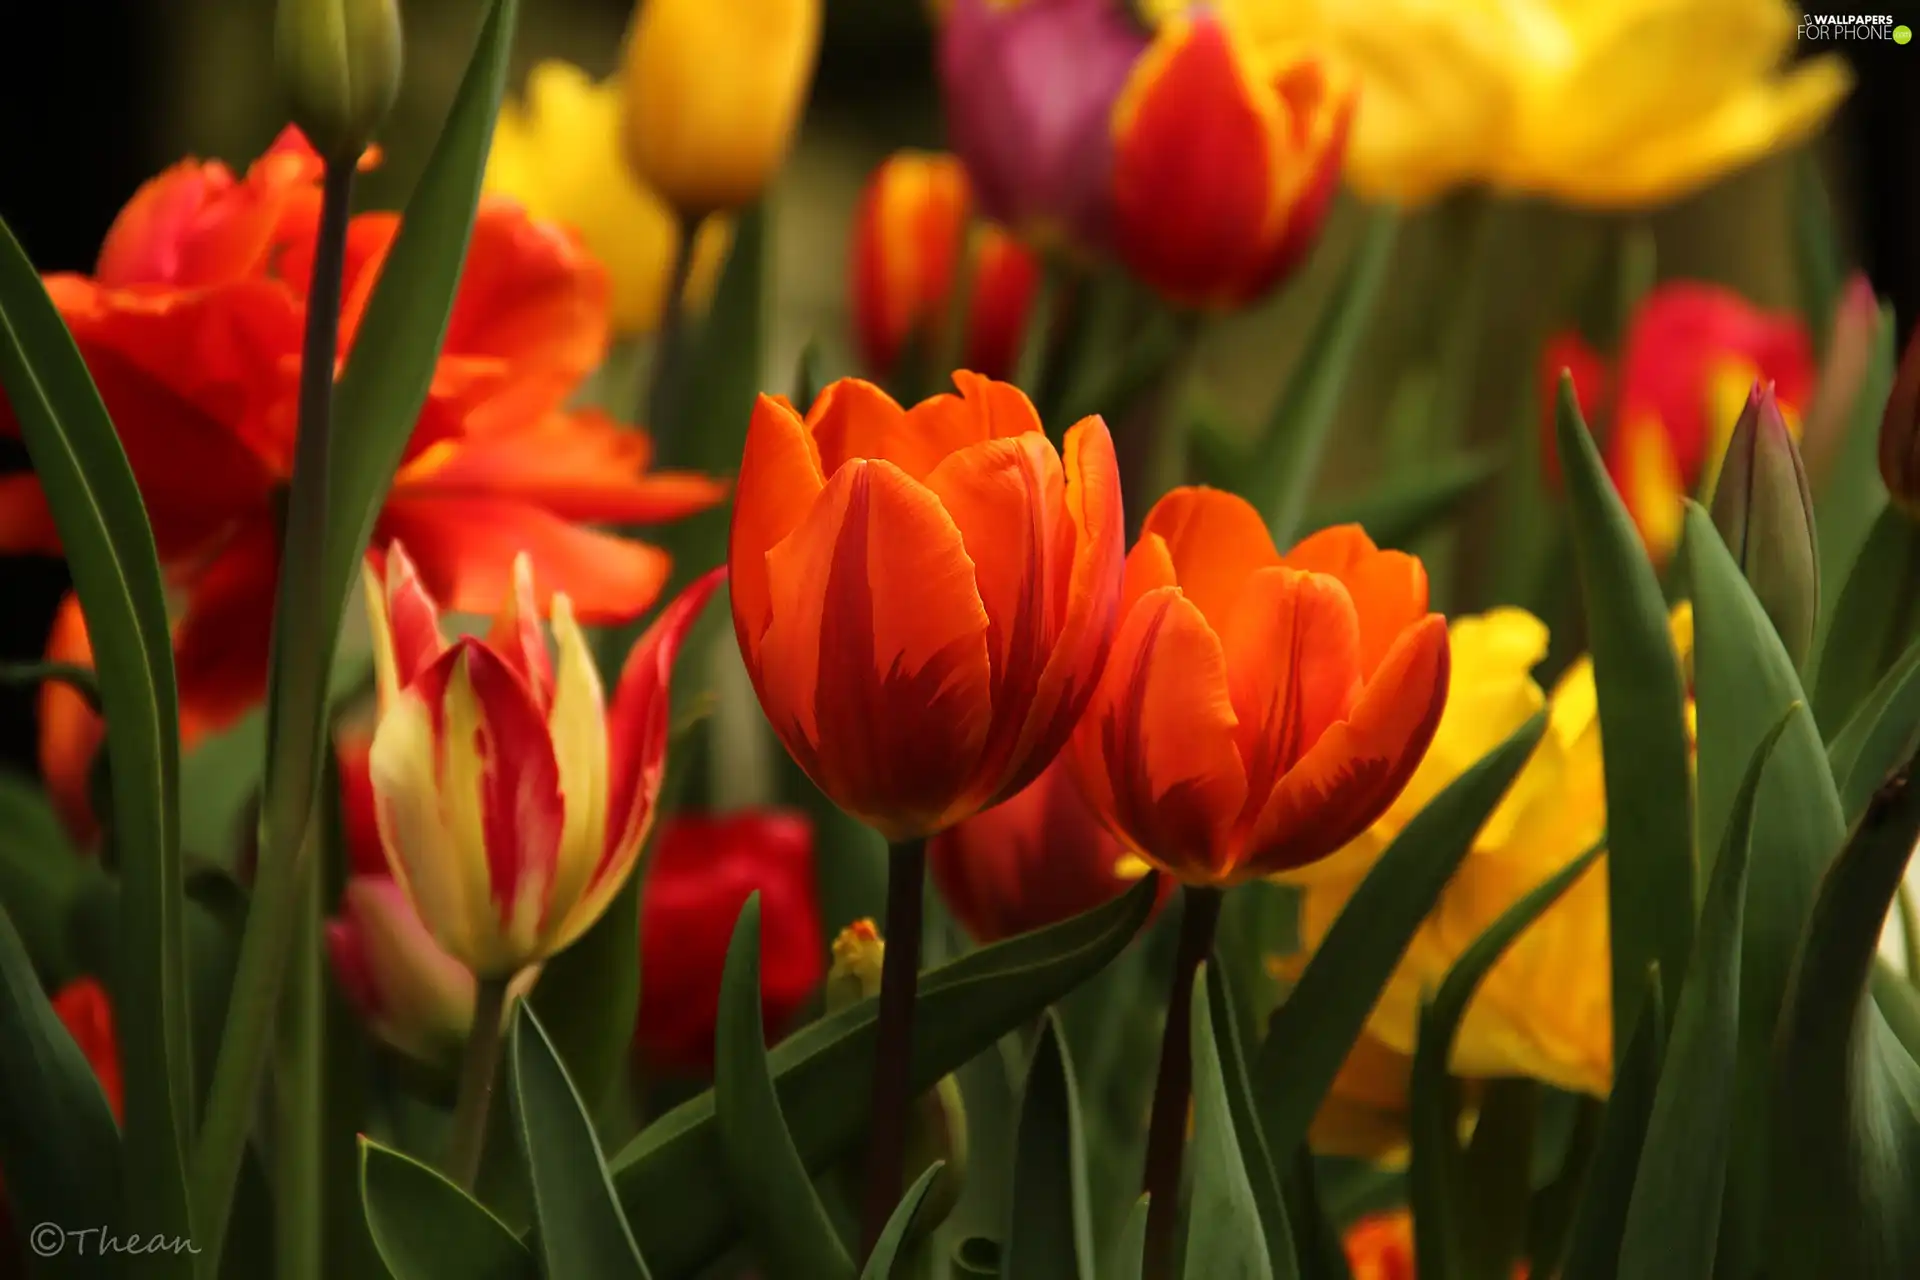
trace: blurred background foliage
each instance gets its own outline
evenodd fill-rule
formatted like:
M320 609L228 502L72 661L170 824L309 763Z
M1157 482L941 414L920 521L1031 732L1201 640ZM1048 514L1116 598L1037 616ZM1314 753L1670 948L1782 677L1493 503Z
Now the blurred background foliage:
M1653 214L1605 215L1464 193L1409 219L1396 246L1389 286L1346 399L1327 472L1328 497L1397 462L1393 421L1418 414L1396 377L1365 377L1364 369L1405 370L1460 342L1461 285L1477 252L1492 268L1467 341L1473 372L1464 391L1470 435L1485 443L1511 438L1515 415L1538 413L1532 372L1545 328L1568 318L1601 336L1618 322L1622 253L1640 253L1646 281L1683 277L1726 283L1763 307L1796 306L1794 166L1820 165L1851 255L1894 303L1903 336L1920 305L1920 74L1920 51L1843 44L1859 75L1856 91L1815 149L1777 155ZM33 30L15 36L25 66L4 78L6 145L0 152L0 211L42 270L88 269L110 220L140 182L186 154L244 163L268 144L286 116L273 79L270 0L90 0L36 8ZM766 377L778 388L807 340L818 338L833 373L854 369L847 318L847 247L858 187L875 163L897 147L942 144L928 15L918 0L829 0L818 76L798 147L773 191L776 317ZM1203 417L1226 424L1253 424L1297 353L1359 230L1359 205L1345 197L1304 273L1266 302L1210 325L1195 364ZM365 207L397 206L417 175L470 49L477 7L472 0L405 0L406 74L400 99L382 134L385 163L361 184ZM524 7L513 84L539 59L563 57L597 76L613 71L631 9L627 0L539 0ZM65 571L55 562L13 559L0 566L0 661L39 655ZM0 690L0 763L32 769L32 701L19 690ZM1465 567L1498 536L1497 512L1468 523L1456 567ZM1439 605L1476 608L1485 600L1449 597L1441 579ZM0 457L5 470L23 465L17 451Z

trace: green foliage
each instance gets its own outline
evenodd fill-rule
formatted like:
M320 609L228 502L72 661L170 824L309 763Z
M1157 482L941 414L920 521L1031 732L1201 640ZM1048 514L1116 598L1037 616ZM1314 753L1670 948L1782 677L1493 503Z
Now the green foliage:
M1205 965L1194 977L1190 1052L1193 1056L1193 1190L1186 1236L1185 1275L1194 1279L1218 1277L1222 1280L1297 1280L1298 1268L1290 1249L1282 1258L1269 1258L1258 1205L1235 1131L1213 1016Z
M489 1210L435 1170L364 1136L360 1141L362 1198L368 1225L381 1260L394 1280L531 1280L538 1274L533 1258L510 1230Z
M1009 1200L1009 1219L1003 1236L1000 1269L1006 1280L1090 1280L1092 1255L1086 1200L1087 1178L1080 1106L1072 1063L1058 1018L1050 1014L1043 1022L1030 1061L1021 1100Z

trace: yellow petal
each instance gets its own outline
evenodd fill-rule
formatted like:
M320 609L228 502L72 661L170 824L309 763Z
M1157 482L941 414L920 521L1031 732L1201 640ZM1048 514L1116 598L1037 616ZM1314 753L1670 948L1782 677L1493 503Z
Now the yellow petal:
M603 694L596 665L565 594L553 596L550 619L558 656L554 701L548 718L566 814L550 899L550 930L571 914L605 849L608 794L608 753Z

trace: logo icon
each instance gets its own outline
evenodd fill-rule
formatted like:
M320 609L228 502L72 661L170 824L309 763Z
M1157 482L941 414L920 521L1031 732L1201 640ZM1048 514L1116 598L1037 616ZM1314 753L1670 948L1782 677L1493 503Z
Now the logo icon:
M1912 37L1912 31L1906 24L1894 26L1892 37L1896 44L1905 45L1909 43Z

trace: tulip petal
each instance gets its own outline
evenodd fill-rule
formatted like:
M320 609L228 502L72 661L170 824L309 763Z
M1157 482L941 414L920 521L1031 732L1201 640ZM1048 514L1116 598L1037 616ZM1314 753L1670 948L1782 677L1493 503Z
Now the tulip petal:
M1393 802L1418 765L1432 739L1447 698L1449 653L1445 620L1430 614L1399 637L1345 720L1332 725L1275 788L1262 807L1233 870L1235 881L1280 872L1329 856L1360 834Z
M392 876L402 886L439 945L471 967L480 959L476 916L485 910L487 890L483 874L474 875L474 866L448 822L452 816L442 799L434 712L416 688L408 688L382 712L369 753L369 770L380 840Z
M49 506L37 476L29 473L0 476L0 553L60 556L62 548Z
M941 455L983 440L1014 438L1044 430L1037 412L1024 391L1009 382L997 381L967 370L955 370L951 376L958 393L932 396L907 412L908 435L945 451Z
M554 698L554 673L534 595L534 581L531 561L524 552L515 557L512 568L512 587L495 616L486 639L487 646L501 657L526 684L538 708L544 713ZM565 596L555 595L555 609Z
M388 546L381 571L375 572L372 555L363 567L363 586L380 701L383 709L443 653L446 643L439 629L437 605L426 591L413 564L398 542Z
M1427 615L1429 586L1424 565L1417 558L1398 551L1380 551L1359 525L1344 525L1321 530L1300 542L1283 559L1289 567L1334 576L1346 586L1358 615L1360 630L1360 675L1367 679L1377 670L1387 651L1404 630Z
M548 719L549 734L553 742L565 819L554 882L549 896L548 925L550 929L567 918L603 858L607 843L608 769L608 729L601 683L593 657L565 594L554 595L550 620L558 656L558 671Z
M819 450L810 429L784 397L763 395L757 401L749 426L738 480L729 541L729 590L738 641L750 672L757 672L756 655L772 614L765 554L799 525L825 485ZM834 393L835 383L821 397Z
M1361 624L1346 588L1331 576L1278 566L1257 571L1248 578L1222 638L1232 702L1238 722L1235 735L1247 774L1248 794L1258 803L1271 794L1281 777L1319 740L1331 724L1346 717L1361 687L1360 651Z
M370 772L371 735L363 732L342 732L336 740L335 749L340 798L342 833L352 874L358 876L389 876L386 856L381 846Z
M1280 557L1260 513L1242 497L1202 486L1185 486L1169 492L1149 511L1141 530L1142 541L1151 533L1163 539L1182 591L1216 632L1224 632L1246 578L1256 570L1280 563Z
M189 745L202 734L229 726L257 704L266 688L272 619L275 605L280 550L273 526L263 518L244 527L194 576L187 591L186 608L175 633L175 659L182 718L182 737Z
M966 792L986 740L991 716L990 625L959 530L936 496L890 462L855 459L840 469L800 526L767 555L773 614L760 651L762 703L790 751L828 795L893 839L924 833Z
M924 474L934 460L917 451L904 428L905 411L885 390L861 378L841 378L823 388L806 414L805 423L814 441L822 475L829 478L848 461L859 458L888 458L917 476ZM889 450L907 454L897 458Z
M1176 588L1158 588L1136 603L1121 623L1105 672L1074 737L1075 768L1090 805L1114 822L1123 838L1149 861L1185 880L1207 883L1224 853L1225 836L1247 799L1246 774L1234 742L1235 720L1222 645L1197 607Z
M82 840L90 840L99 828L91 806L90 772L95 757L105 738L105 723L82 694L63 681L44 681L40 687L36 709L40 733L38 761L50 798L67 828ZM61 600L55 612L46 651L46 660L92 667L94 657L77 595L69 591Z

